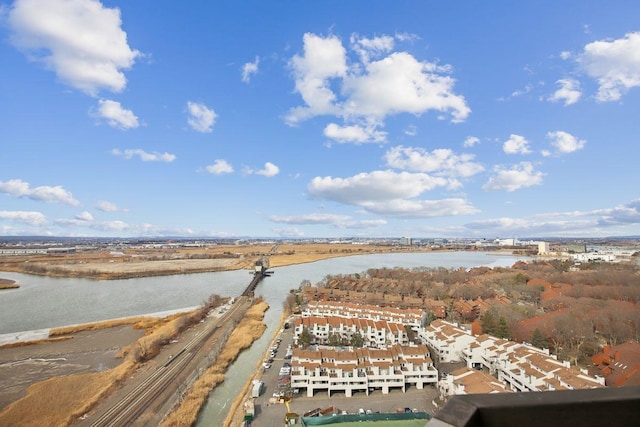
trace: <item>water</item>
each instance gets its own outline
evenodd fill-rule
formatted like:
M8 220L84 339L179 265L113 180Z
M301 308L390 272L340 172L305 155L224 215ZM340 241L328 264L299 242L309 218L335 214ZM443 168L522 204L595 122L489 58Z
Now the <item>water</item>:
M14 280L20 285L20 289L0 291L0 334L28 331L178 309L200 305L209 295L238 296L250 282L251 277L246 270L236 271L153 277L108 281L96 281L84 279L51 278L0 271L0 277ZM231 404L242 388L261 359L275 332L281 316L283 302L290 289L297 288L304 279L316 284L328 275L361 273L370 268L409 268L423 267L468 268L477 266L508 267L523 258L479 252L436 252L426 253L362 255L337 258L292 266L274 268L274 275L263 280L256 289L256 295L264 297L270 307L265 316L266 330L262 337L249 349L241 354L238 359L229 369L224 383L213 391L198 423L200 427L221 425Z

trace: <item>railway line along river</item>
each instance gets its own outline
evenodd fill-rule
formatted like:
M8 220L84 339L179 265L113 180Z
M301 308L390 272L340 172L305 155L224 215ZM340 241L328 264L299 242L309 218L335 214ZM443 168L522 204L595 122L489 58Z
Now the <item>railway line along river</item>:
M8 334L166 311L198 306L212 294L224 296L236 296L241 294L252 278L247 270L102 281L82 279L52 278L0 271L0 277L15 280L21 288L0 292L0 334ZM225 382L214 390L207 406L201 414L199 425L204 426L220 425L230 406L252 372L246 366L256 366L275 331L280 319L283 302L290 289L298 287L303 280L309 280L313 285L328 275L361 273L370 268L414 268L421 267L468 268L477 266L508 267L524 257L481 252L431 252L422 253L361 255L335 258L303 264L274 268L274 275L264 279L258 286L255 293L265 299L270 307L264 320L268 327L262 338L240 356L227 372Z

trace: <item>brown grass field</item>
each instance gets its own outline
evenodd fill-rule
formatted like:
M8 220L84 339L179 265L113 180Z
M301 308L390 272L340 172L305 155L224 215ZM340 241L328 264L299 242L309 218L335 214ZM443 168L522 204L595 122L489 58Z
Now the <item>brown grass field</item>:
M235 360L242 350L250 347L252 343L262 335L267 326L262 321L268 306L266 302L260 301L249 309L241 322L234 330L220 354L214 363L194 384L185 396L182 403L170 413L162 423L161 427L180 427L193 425L196 421L199 413L210 393L216 386L224 381L225 372L230 364Z
M0 278L0 290L9 289L16 289L20 287L15 281L8 279L4 279Z
M252 269L254 262L273 248L269 245L220 245L211 247L162 249L132 249L117 253L101 250L64 254L0 257L0 271L16 272L55 277L86 278L101 280L220 271L242 269ZM270 267L278 267L309 262L336 257L377 253L420 251L415 248L376 245L328 244L281 244L270 257Z
M134 328L145 329L145 335L121 349L119 356L123 361L115 368L100 372L53 377L34 384L28 388L25 396L6 406L0 413L0 426L68 426L96 405L99 401L139 367L141 361L151 359L157 352L163 343L175 337L189 322L190 318L197 311L172 315L162 319L143 317L93 323L58 329L51 331L55 338L43 340L48 342L73 338L73 334L82 332L116 327L131 324Z

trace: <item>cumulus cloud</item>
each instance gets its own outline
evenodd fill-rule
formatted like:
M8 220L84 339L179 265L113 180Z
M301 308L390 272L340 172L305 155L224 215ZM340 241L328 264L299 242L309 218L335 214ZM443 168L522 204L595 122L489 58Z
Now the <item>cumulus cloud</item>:
M300 94L306 105L292 109L286 119L287 123L293 125L317 115L338 114L340 109L334 103L336 96L330 86L330 79L345 77L347 69L346 51L341 42L335 35L324 38L307 32L303 37L303 55L295 55L289 63L294 75L296 92Z
M127 34L121 29L120 9L106 7L97 0L16 0L8 12L8 22L12 32L11 37L12 44L25 53L32 60L43 63L45 67L53 71L62 82L93 96L103 89L115 92L121 92L126 86L126 78L123 71L132 67L140 52L131 48L127 42Z
M431 111L450 116L453 122L465 121L470 112L464 97L454 93L453 88L455 81L450 75L452 67L434 62L420 61L406 52L394 52L394 38L389 36L376 37L371 39L353 35L350 41L350 49L356 54L351 56L339 38L333 35L325 37L308 33L303 36L303 53L292 57L290 64L295 82L295 90L302 98L304 105L290 109L285 121L293 126L313 117L325 115L337 117L345 120L343 125L332 124L328 133L337 137L340 142L362 143L366 135L370 135L366 142L375 142L371 135L383 136L382 132L376 133L375 129L384 126L384 121L387 116L404 113L419 115ZM347 130L351 136L345 137ZM354 136L356 130L360 135Z
M104 212L126 212L129 210L121 208L120 208L115 204L111 202L105 201L99 201L96 205L96 209L97 209Z
M157 152L149 153L141 149L127 149L123 150L117 149L113 149L112 152L113 155L121 157L128 160L136 156L137 156L144 162L165 162L169 163L174 161L176 157L174 154L166 153L159 153Z
M360 58L363 63L369 63L371 58L378 58L384 54L391 51L394 46L394 38L386 35L372 38L361 37L356 34L352 34L350 38L351 48Z
M130 110L124 109L119 102L103 99L99 101L97 111L92 112L93 116L98 118L105 119L110 126L125 130L139 127L138 117Z
M13 221L18 223L22 223L34 226L41 226L46 224L46 217L42 213L33 211L0 211L0 220L6 220Z
M556 82L560 87L556 92L548 98L549 101L554 102L563 101L565 106L571 105L577 103L581 97L582 93L580 89L580 83L574 79L569 78L567 79L561 79Z
M234 171L233 167L226 161L222 159L216 159L213 164L205 167L206 172L217 175L220 175L230 173Z
M599 87L596 97L597 100L603 102L619 100L629 89L640 86L640 48L640 32L627 33L623 38L612 40L602 40L593 42L586 45L583 51L577 58L578 62L587 75L597 80Z
M187 104L188 114L189 112L188 124L193 130L204 133L211 133L216 120L217 115L213 109L208 108L205 104L189 101Z
M503 143L503 149L505 153L510 154L528 154L532 152L529 148L529 143L523 136L515 134L511 134L508 140Z
M262 175L268 178L278 175L280 171L279 167L274 164L270 162L266 162L263 169L255 170L251 168L245 168L243 173L248 174Z
M480 142L480 139L474 136L468 136L463 143L464 148L468 148L472 147Z
M436 175L458 177L467 177L472 176L484 170L483 166L477 163L472 162L474 155L468 154L455 154L451 149L436 149L431 152L425 150L421 148L398 146L392 148L385 153L384 157L388 165L394 168L429 173L435 173Z
M562 131L547 132L547 138L550 142L554 149L557 154L567 154L572 153L581 149L585 146L586 142L585 140L581 140L577 138L569 133Z
M245 83L249 83L252 75L257 74L259 65L259 57L256 56L254 62L249 62L244 64L242 70L242 81Z
M324 130L324 135L329 138L339 143L345 143L349 142L357 144L368 143L380 143L386 140L387 133L382 131L376 130L374 126L363 127L358 125L343 126L333 123L329 123Z
M373 201L362 203L361 206L366 209L369 213L392 217L409 218L427 218L474 214L480 212L467 201L460 198L450 198L439 200L407 200Z
M542 184L544 173L535 171L533 165L529 162L522 162L507 169L501 166L496 166L494 169L495 174L482 188L485 190L501 190L511 192L527 187Z
M477 209L463 199L458 198L439 200L417 200L423 193L439 187L445 187L450 185L450 180L442 177L436 177L423 173L398 172L387 170L360 174L347 178L316 177L307 186L308 193L312 198L328 200L339 203L361 207L368 213L385 216L412 218L419 218L477 213Z
M93 216L90 212L86 211L85 211L78 214L74 218L81 221L90 222L94 221L94 217Z
M53 203L60 203L75 206L80 204L69 191L65 190L62 186L42 186L31 188L30 184L19 179L15 179L4 182L0 182L0 193L5 193L20 198L28 198L37 201L41 201Z
M449 181L441 177L435 177L422 173L396 172L388 170L384 171L375 171L368 173L361 173L350 178L314 177L308 186L309 194L314 198L330 200L351 205L360 205L366 202L392 200L417 197L424 192L448 185Z

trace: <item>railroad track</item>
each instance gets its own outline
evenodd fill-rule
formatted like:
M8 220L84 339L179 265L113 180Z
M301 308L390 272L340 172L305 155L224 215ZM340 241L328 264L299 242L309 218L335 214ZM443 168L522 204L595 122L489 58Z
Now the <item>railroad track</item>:
M225 321L231 318L249 302L240 296L227 312L222 316L214 321L209 322L205 329L198 331L190 341L162 365L157 368L151 374L103 413L90 425L94 427L113 427L130 425L138 418L153 404L157 401L170 384L176 387L175 382L186 369L195 356L208 340L220 327Z

